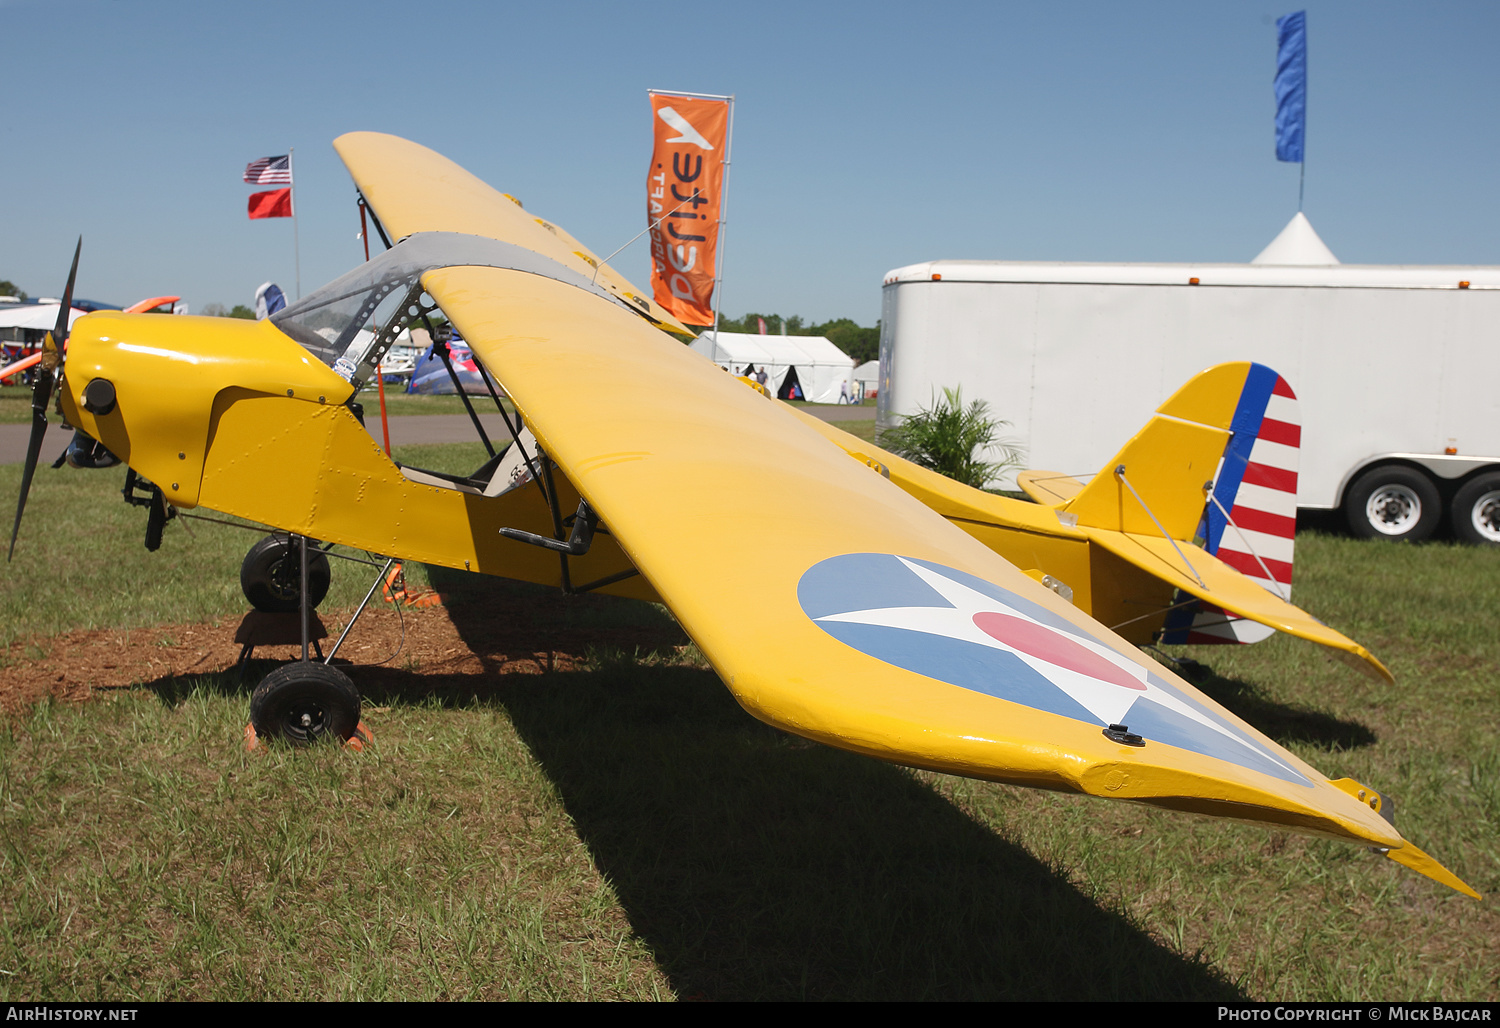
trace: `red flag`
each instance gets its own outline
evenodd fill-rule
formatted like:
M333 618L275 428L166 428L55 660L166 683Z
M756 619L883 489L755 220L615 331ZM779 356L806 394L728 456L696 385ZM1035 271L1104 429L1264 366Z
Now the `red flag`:
M248 215L250 219L285 217L293 217L292 204L292 189L290 187L281 189L251 194L248 203Z
M652 225L652 282L656 302L688 325L713 324L712 296L714 289L729 105L728 100L712 100L654 93L649 95L653 112L655 145L648 177L648 217Z

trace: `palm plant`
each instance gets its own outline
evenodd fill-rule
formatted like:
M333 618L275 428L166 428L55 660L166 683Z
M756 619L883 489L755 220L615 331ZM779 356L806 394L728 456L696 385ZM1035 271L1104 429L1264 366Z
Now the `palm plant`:
M898 425L881 433L880 442L884 448L919 465L976 488L984 488L1007 469L1019 465L1022 455L1010 441L997 439L998 431L1010 423L990 418L988 401L975 400L964 406L960 388L943 389L943 398L907 417ZM984 460L992 451L997 460Z

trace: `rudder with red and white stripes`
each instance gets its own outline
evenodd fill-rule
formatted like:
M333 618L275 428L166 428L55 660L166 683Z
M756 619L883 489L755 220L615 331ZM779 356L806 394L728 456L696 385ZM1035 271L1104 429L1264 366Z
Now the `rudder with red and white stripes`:
M1203 516L1199 541L1205 550L1283 599L1290 600L1293 566L1300 426L1296 395L1284 378L1267 366L1251 363L1229 426L1231 433ZM1210 604L1198 602L1182 605L1168 618L1161 641L1172 643L1251 643L1274 634L1270 627L1236 617Z

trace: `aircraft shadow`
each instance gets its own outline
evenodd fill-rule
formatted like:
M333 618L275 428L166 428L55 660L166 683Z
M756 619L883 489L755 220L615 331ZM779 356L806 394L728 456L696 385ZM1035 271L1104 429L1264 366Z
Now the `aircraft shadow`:
M1241 996L1213 967L1170 951L1122 915L1101 908L1057 871L999 837L903 769L807 742L763 725L743 712L711 671L621 659L601 661L596 670L505 676L492 693L561 794L582 839L679 997L690 999L1227 999ZM460 635L477 654L491 649L496 628L479 597L447 606ZM623 616L606 608L622 604L667 616L659 608L599 597L606 620ZM478 588L503 591L526 587L491 580Z
M1359 722L1340 718L1320 711L1293 706L1267 699L1255 683L1241 678L1218 675L1207 663L1186 661L1178 672L1203 693L1281 745L1297 742L1315 745L1322 748L1347 750L1373 745L1379 739L1369 727Z
M766 726L744 712L711 671L668 663L686 637L663 607L600 596L564 597L555 590L428 569L464 644L489 671L499 671L497 654L531 654L542 674L497 674L364 666L353 671L367 702L500 706L555 785L584 844L679 998L714 1000L844 999L1225 1000L1246 998L1212 965L1170 950L1120 913L1103 908L1059 871L999 836L905 769L808 742ZM276 661L256 660L242 680L233 670L146 683L169 705L196 688L243 696ZM593 651L591 670L566 670L562 655Z

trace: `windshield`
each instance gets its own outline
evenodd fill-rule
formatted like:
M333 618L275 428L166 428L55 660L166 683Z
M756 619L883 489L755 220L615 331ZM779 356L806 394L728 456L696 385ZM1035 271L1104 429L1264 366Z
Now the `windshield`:
M273 315L272 322L329 366L334 367L352 346L371 342L379 328L389 320L424 269L408 267L405 263L384 260L393 250L341 277L300 302Z
M460 266L496 267L537 274L582 288L614 303L621 302L598 285L561 264L534 251L489 238L450 232L418 232L300 301L271 316L272 323L356 386L369 379L375 365L407 324L436 308L432 300L420 292L420 276L429 269Z

